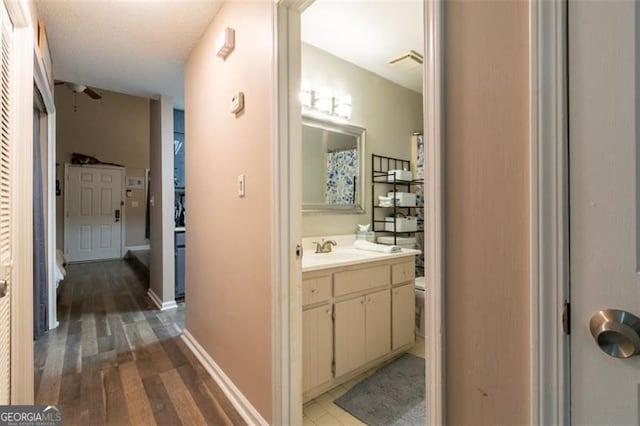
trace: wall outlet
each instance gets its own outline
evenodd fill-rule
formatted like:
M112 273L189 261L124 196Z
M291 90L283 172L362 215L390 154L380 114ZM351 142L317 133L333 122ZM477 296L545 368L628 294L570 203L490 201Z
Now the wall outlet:
M137 201L132 201L131 203L131 207L134 208L140 207L139 206L139 202Z
M244 197L245 195L245 176L246 175L242 174L238 176L238 196L240 197Z

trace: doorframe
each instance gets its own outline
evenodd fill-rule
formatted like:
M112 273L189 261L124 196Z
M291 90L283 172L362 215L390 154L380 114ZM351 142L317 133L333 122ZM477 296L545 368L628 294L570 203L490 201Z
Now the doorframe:
M272 224L274 237L272 241L272 375L273 379L272 390L272 424L299 424L302 419L302 342L300 338L302 334L302 277L301 260L295 255L297 246L301 247L302 199L302 187L299 179L292 179L293 176L301 176L301 162L295 161L301 158L301 108L291 108L292 105L299 105L298 88L291 90L291 82L300 81L301 67L300 40L291 40L290 33L300 31L300 14L314 0L280 0L273 6L274 47L273 118L272 181Z
M291 83L300 81L300 40L290 40L289 34L300 31L300 15L314 0L279 0L274 7L274 64L274 147L272 157L273 241L272 254L273 276L272 306L273 316L272 354L273 390L273 424L296 424L302 419L302 322L301 261L295 256L296 246L301 246L301 215L300 211L302 190L300 181L291 177L301 175L301 128L301 108L290 108L299 104L298 90L291 90ZM427 285L431 286L433 294L427 305L428 326L426 371L428 424L445 424L444 312L444 174L442 73L443 61L443 0L424 0L424 30L425 56L423 76L424 89L423 104L425 147L429 170L426 192L427 204L425 229L435 230L425 236L425 256L428 266Z
M48 81L43 60L37 53L37 44L34 50L34 83L40 92L46 109L47 125L47 165L46 184L44 188L47 192L47 205L45 210L47 226L47 275L48 297L48 330L55 329L59 324L57 318L57 294L55 284L56 252L56 195L55 191L56 169L56 111L53 93Z
M14 143L12 147L13 208L11 229L13 254L13 267L11 277L11 370L11 404L28 405L33 404L34 398L33 362L34 358L33 343L33 255L32 222L33 218L32 201L32 174L23 171L33 169L33 103L34 65L33 54L35 43L35 33L27 1L3 1L14 27L13 42L13 64L14 76L12 92L14 101L13 109Z
M567 90L567 0L550 1L534 0L529 3L530 67L530 242L530 379L531 385L530 408L530 424L570 424L570 375L569 365L570 337L563 332L562 321L564 303L569 301L569 222Z
M98 164L94 165L79 165L68 163L64 163L64 189L63 212L63 229L64 241L63 246L65 257L67 254L68 230L69 231L67 214L68 196L69 169L72 167L100 169L105 169L119 171L121 175L120 196L121 222L120 237L119 258L122 258L124 254L126 232L125 234L126 220L126 214L123 203L125 199L126 172L124 167L118 166L102 165Z
M444 43L444 0L424 0L424 46L425 52L423 66L423 102L424 142L426 163L425 168L425 204L430 208L425 208L425 284L427 291L431 290L431 297L425 297L426 325L425 349L426 359L426 384L427 424L436 425L446 424L446 365L445 329L446 324L445 285L445 216L444 205L445 177L444 154L444 97L443 93Z

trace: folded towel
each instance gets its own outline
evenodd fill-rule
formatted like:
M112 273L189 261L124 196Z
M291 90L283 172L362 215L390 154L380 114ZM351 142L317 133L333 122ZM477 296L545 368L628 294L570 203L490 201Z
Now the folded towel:
M367 241L361 240L356 240L354 243L354 248L361 250L371 251L383 253L393 253L400 252L401 248L399 246L389 245L384 245L373 243Z

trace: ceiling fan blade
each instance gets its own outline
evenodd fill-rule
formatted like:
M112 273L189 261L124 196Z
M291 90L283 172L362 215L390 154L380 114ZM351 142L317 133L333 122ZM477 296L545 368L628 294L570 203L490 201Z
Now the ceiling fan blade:
M92 89L88 87L86 89L85 87L84 93L88 95L90 97L95 100L103 98L102 97L102 96Z

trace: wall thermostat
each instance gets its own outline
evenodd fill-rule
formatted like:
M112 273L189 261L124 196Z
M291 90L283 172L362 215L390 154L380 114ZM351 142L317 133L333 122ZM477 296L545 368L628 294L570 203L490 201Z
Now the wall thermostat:
M232 97L231 102L231 113L236 114L240 113L244 108L244 93L242 92L238 92Z

